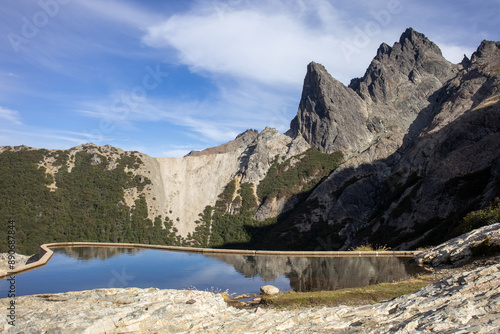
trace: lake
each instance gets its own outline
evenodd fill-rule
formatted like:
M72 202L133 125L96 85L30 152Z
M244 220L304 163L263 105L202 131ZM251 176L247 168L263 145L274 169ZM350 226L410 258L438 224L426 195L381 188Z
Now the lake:
M103 247L67 247L53 249L54 255L45 266L16 276L16 296L24 295L54 293L102 288L123 288L127 287L173 289L193 289L215 291L227 291L231 293L258 293L262 285L271 284L283 291L307 291L330 290L363 286L385 282L401 281L424 271L408 258L386 257L299 257L273 256L251 256L227 254L204 254L133 248ZM5 279L0 281L0 298L6 298L9 285Z

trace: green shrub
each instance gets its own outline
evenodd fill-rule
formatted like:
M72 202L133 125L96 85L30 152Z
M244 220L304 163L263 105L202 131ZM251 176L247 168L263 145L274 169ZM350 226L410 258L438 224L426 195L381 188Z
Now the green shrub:
M460 225L461 233L466 233L478 228L498 222L500 222L500 198L496 198L488 207L484 209L471 212L464 217Z
M322 153L312 148L292 158L300 160L292 166L291 159L279 163L279 159L276 158L266 176L259 184L257 191L258 198L262 201L267 197L286 196L313 189L319 182L323 178L331 173L336 168L340 165L343 155L340 151L329 154Z

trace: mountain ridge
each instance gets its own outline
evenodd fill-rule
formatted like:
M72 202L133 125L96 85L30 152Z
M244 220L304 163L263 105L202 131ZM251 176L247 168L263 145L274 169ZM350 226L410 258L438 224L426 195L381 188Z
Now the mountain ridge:
M316 189L307 201L318 201L318 208L295 218L302 233L316 224L325 225L335 240L330 242L342 250L366 242L382 242L392 247L408 248L438 242L453 234L462 217L469 211L487 206L500 192L499 179L496 170L499 160L499 154L493 139L498 140L499 77L500 43L483 41L471 58L470 63L457 65L455 77L451 76L440 86L426 94L428 104L417 114L405 133L401 129L380 140L375 147L379 151L375 158L367 154L373 147L349 159ZM374 62L381 58L381 54L392 53L387 47L382 46L377 53ZM388 150L383 140L398 138L398 143ZM485 191L473 186L474 181L485 186ZM460 192L458 196L448 189L453 187ZM376 101L381 100L367 95L366 100ZM432 153L441 158L428 159ZM440 163L456 173L447 172ZM444 199L439 200L441 194L446 194ZM384 99L387 94L379 93ZM444 80L449 76L441 75ZM424 35L412 33L418 37ZM431 147L438 151L433 153ZM452 67L452 75L456 70Z
M191 152L183 158L153 158L138 152L126 152L109 146L83 145L67 150L39 150L34 161L36 178L45 178L47 192L58 192L58 185L73 168L78 154L83 154L88 164L108 174L117 168L128 174L129 179L123 186L122 201L131 213L140 201L144 229L153 229L159 225L169 236L166 241L186 245L226 247L344 250L365 243L386 244L391 247L405 249L439 242L455 233L461 219L467 212L485 207L500 194L500 159L495 142L499 142L500 60L500 42L483 41L474 53L459 64L452 64L443 57L439 47L418 31L408 28L392 46L381 44L362 78L353 78L347 87L331 76L323 65L313 62L308 65L297 113L285 135L270 127L261 131L247 130L228 143L200 151ZM20 146L0 148L0 161L6 151L14 153L33 149ZM21 216L25 220L36 220L42 209L31 216ZM4 206L4 215L20 215ZM9 193L9 181L4 181L3 189Z

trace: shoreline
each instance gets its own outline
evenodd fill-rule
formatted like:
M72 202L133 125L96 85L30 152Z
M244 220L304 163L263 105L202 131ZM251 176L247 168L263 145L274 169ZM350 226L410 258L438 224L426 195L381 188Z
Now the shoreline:
M98 289L76 292L25 296L16 298L16 304L20 306L14 326L9 325L4 317L0 321L0 331L8 333L28 332L107 333L122 333L126 332L141 333L271 333L365 333L444 332L458 330L470 333L497 333L500 329L500 286L500 264L493 265L459 273L424 287L415 292L371 305L346 305L285 309L268 308L238 309L227 304L222 295L207 291L127 288L121 289Z
M71 332L120 333L127 332L188 333L198 332L215 333L260 333L267 332L306 333L347 333L414 332L438 332L459 330L475 333L496 333L500 331L500 254L489 254L500 242L500 222L473 231L415 255L415 262L435 268L429 274L434 282L408 294L372 304L350 305L342 304L332 306L316 305L283 309L268 307L238 308L230 306L221 293L192 290L176 290L149 288L99 289L54 294L32 295L17 297L14 302L20 306L15 327L10 325L7 317L0 318L0 332ZM485 245L485 239L492 248L480 248L485 251L484 256L473 256L473 249L479 245ZM45 246L46 253L40 255L43 260L51 257L50 247ZM12 302L5 297L0 303Z
M252 256L266 256L309 257L414 257L419 252L413 251L282 251L260 250L215 249L213 248L200 248L141 244L125 243L110 243L88 242L63 242L59 243L52 243L40 245L40 253L28 257L30 258L39 257L34 261L17 267L13 270L4 270L5 266L0 261L0 279L19 274L46 265L53 255L51 248L74 247L106 247L129 248L137 248L170 251L207 254L234 254ZM17 256L27 257L24 255Z

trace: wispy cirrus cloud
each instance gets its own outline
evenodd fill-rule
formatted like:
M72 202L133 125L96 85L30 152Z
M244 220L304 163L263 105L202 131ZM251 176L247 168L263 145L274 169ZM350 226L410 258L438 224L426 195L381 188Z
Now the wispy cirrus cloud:
M77 111L86 116L95 118L108 120L112 122L112 126L116 126L125 129L133 130L137 123L148 122L163 122L172 124L183 129L186 134L195 137L199 140L213 142L226 141L232 139L239 133L233 129L233 125L231 120L224 117L227 113L216 114L215 109L217 106L195 101L187 102L148 99L143 101L139 104L121 105L116 103L117 99L109 99L109 100L86 103L87 104Z
M338 12L328 1L317 1L307 7L300 1L246 2L241 0L238 6L226 6L210 4L202 5L183 15L174 15L160 23L149 26L143 40L146 45L156 48L174 48L178 53L179 61L190 68L194 72L217 76L225 75L244 80L252 80L269 85L300 85L303 79L305 66L312 60L327 62L333 68L341 69L340 75L344 74L345 66L332 66L339 62L346 63L344 56L338 52L339 46L348 36L348 30Z
M39 148L65 149L85 143L90 142L89 138L92 138L92 134L81 132L67 131L55 128L51 128L31 126L25 126L14 129L10 128L4 128L0 129L0 140L2 141L2 145L7 145L14 146L23 144L29 146Z
M498 40L498 1L473 2L462 0L451 2L391 0L364 0L345 2L330 0L191 0L187 1L91 0L72 0L60 5L57 13L15 54L9 43L0 44L0 106L0 125L9 124L11 132L0 132L2 143L35 143L49 148L91 141L127 148L146 148L149 154L160 156L166 152L178 155L189 149L201 149L233 139L237 134L249 128L262 129L267 125L285 132L297 110L307 63L311 61L322 63L333 77L347 85L353 77L361 77L382 42L392 45L407 27L412 27L440 46L445 58L458 63L465 54L469 55L483 39ZM6 36L10 31L22 35L23 24L35 15L44 16L40 4L52 1L10 1L6 2L0 13L0 34ZM156 69L156 64L160 64L161 77L157 88L149 90L143 100L133 98L143 87L148 68Z
M8 122L12 124L21 125L22 125L21 117L19 112L15 110L8 109L0 106L0 119L1 119Z

